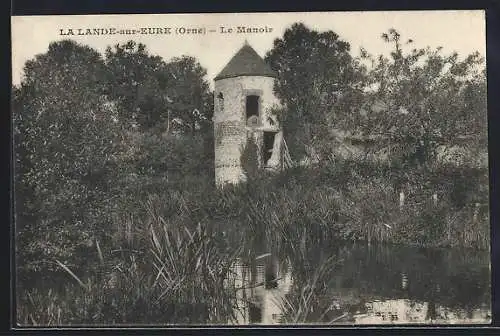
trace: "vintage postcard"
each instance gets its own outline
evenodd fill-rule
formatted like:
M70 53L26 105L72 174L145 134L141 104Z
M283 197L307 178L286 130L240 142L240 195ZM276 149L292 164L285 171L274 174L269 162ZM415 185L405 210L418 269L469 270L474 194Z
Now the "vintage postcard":
M287 13L43 16L12 16L12 110L15 162L16 327L70 327L270 325L382 325L491 324L490 245L485 12L465 11L329 12Z

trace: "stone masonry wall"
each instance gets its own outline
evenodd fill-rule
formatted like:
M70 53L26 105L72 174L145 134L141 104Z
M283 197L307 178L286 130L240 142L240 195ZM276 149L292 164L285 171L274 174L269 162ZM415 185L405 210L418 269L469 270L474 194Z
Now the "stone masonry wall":
M245 179L240 160L242 151L246 143L247 138L246 115L245 111L246 95L251 94L260 94L260 126L254 129L259 133L265 130L279 130L277 123L273 125L269 122L268 117L272 117L269 113L269 109L279 103L273 93L273 89L274 79L269 77L251 76L242 76L240 77L222 79L215 82L214 122L215 150L215 176L217 185L222 185L225 183L237 183ZM223 106L221 106L218 96L221 92L223 96Z

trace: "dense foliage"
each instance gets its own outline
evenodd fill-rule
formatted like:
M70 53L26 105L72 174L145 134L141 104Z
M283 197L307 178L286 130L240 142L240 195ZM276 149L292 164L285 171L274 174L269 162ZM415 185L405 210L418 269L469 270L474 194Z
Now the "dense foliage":
M127 193L152 183L154 179L163 178L175 180L186 173L194 175L213 170L211 151L206 149L211 146L211 127L203 113L210 109L208 86L203 77L206 73L195 60L188 57L178 58L167 64L161 58L149 56L144 46L129 42L123 46L117 45L114 53L108 48L105 59L96 51L71 41L62 41L51 44L47 53L38 56L26 63L24 82L13 90L16 164L16 201L17 224L20 269L29 272L39 272L60 269L54 259L76 268L93 260L87 258L89 248L93 250L96 238L103 244L109 240L113 220L127 204ZM181 84L162 82L162 76L177 71ZM172 103L153 99L165 90L170 92ZM199 102L187 99L194 94L187 89L199 90ZM167 109L172 109L171 119L162 118ZM144 116L154 118L147 121Z
M78 250L85 250L91 243L94 235L100 235L105 231L113 201L110 192L120 168L117 155L121 150L121 125L117 121L115 111L103 93L105 66L101 56L92 49L67 41L50 45L47 53L27 62L25 69L25 79L20 88L15 88L13 105L15 122L17 219L16 226L19 242L19 264L31 271L58 268L50 260L52 256L60 258L64 262L72 264L76 262L73 257Z
M276 111L284 127L292 156L300 159L305 156L314 157L321 155L324 147L331 140L329 134L331 126L336 124L335 117L332 113L332 105L337 99L340 92L351 95L356 96L362 82L365 68L350 55L350 45L335 33L330 31L320 33L310 29L303 24L297 23L285 31L283 37L274 41L273 47L266 55L265 59L278 74L279 78L275 86L275 92L282 105L282 109Z
M436 165L439 155L445 156L458 145L473 151L485 152L487 144L486 83L483 60L478 53L474 53L460 60L458 54L442 55L441 48L434 50L413 48L407 52L403 49L412 45L413 41L409 40L403 46L399 33L393 29L382 36L387 43L394 44L389 58L381 57L375 58L363 51L363 58L371 62L374 68L367 77L367 84L373 88L366 96L361 113L353 113L354 121L361 134L378 139L377 147L391 147L392 157L407 167Z

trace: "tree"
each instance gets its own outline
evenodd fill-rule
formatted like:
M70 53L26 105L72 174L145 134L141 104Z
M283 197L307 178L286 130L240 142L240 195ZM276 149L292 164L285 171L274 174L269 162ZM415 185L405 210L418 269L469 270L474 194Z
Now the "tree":
M411 47L413 40L408 40L404 45L397 30L391 29L381 37L394 48L389 57L380 56L375 58L364 51L363 58L370 61L373 65L368 77L369 92L365 95L365 112L357 115L359 128L364 136L376 138L379 148L389 148L392 153L392 158L404 166L411 167L419 166L428 168L437 161L438 153L455 146L486 145L486 86L483 60L477 52L460 61L457 52L446 56L441 54L441 48L432 51L429 47L405 52L405 47Z
M205 79L206 71L193 57L185 56L173 58L168 64L159 56L150 55L145 45L132 41L122 44L116 44L114 48L108 47L106 51L106 64L108 71L108 90L112 98L118 102L121 119L131 124L137 123L144 130L150 130L156 127L163 127L166 123L169 130L174 120L183 131L193 134L201 127L206 125L206 121L211 119L212 110L211 106L212 102L208 83Z
M71 265L86 260L83 256L78 260L77 252L91 244L94 234L105 231L110 214L106 201L120 170L120 165L116 158L121 149L120 135L121 129L116 110L105 94L105 65L99 53L89 47L80 45L72 41L66 40L50 44L47 52L27 61L24 68L25 76L19 88L14 88L14 135L16 155L16 206L19 210L16 223L19 256L22 260L19 265L33 272L54 268L54 258Z
M299 158L303 156L313 157L331 139L331 130L337 122L338 116L334 109L334 104L341 91L347 96L358 91L363 79L363 69L361 65L356 63L349 53L350 47L349 43L340 39L338 35L332 31L318 32L310 29L301 23L296 23L285 31L283 37L275 40L273 47L266 55L265 59L278 74L278 80L275 86L275 92L284 107L279 116L284 125L285 134L292 154Z
M167 85L172 82L172 75L168 71L167 65L160 56L153 56L149 54L144 44L130 41L124 44L116 44L114 48L108 47L105 53L105 59L107 74L107 89L111 99L117 101L120 119L131 126L137 124L143 129L148 129L164 122L167 118L169 100L166 94Z
M195 58L187 56L173 58L167 63L159 56L151 55L143 44L130 41L122 45L118 44L106 49L106 62L108 81L107 90L117 103L121 121L131 126L124 135L127 139L129 149L123 158L123 167L129 169L131 179L150 180L161 176L172 182L169 175L194 172L213 165L213 133L212 126L213 96L205 79L206 71ZM208 150L206 152L200 151L205 145Z
M209 128L213 113L213 93L210 91L208 82L205 79L207 72L194 57L187 56L173 58L167 65L168 71L172 74L173 80L168 86L167 93L172 101L172 105L173 117L181 119L184 130L193 134L204 126Z

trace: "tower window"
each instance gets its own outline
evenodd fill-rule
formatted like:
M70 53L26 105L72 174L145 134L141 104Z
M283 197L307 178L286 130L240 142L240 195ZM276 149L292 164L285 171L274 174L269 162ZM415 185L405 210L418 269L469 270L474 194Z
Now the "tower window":
M218 106L219 104L220 111L223 111L224 109L224 98L222 92L220 92L217 96Z
M257 116L259 115L259 96L255 95L250 95L246 97L246 117L247 119L254 115Z
M249 305L249 323L253 324L262 322L263 315L262 308L257 305L256 303L250 302Z
M268 264L266 268L265 277L265 289L269 289L276 288L278 287L277 276L277 272L276 267L272 264Z

